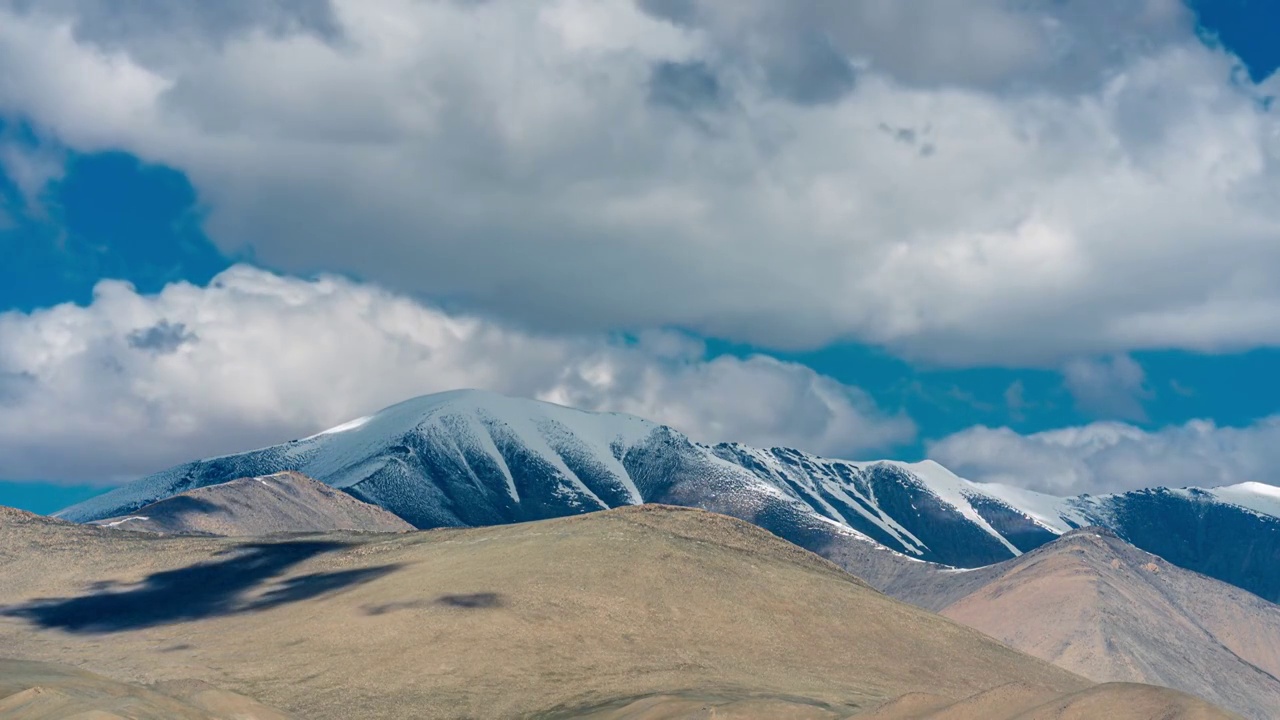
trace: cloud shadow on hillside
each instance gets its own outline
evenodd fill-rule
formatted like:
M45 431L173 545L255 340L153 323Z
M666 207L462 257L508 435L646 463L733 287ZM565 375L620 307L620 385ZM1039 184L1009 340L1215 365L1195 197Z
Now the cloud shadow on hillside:
M156 509L163 509L165 515L170 516L174 519L179 519L186 515L193 514L203 515L207 514L226 513L226 509L211 501L196 497L185 495L179 495L162 501L156 504Z
M74 597L40 599L0 610L1 615L25 619L38 626L83 634L123 632L168 624L264 610L342 590L381 577L399 568L396 564L328 573L313 573L271 583L290 568L313 557L348 547L347 543L323 541L244 544L223 553L227 558L154 573L139 583L120 589L107 581L90 584L88 594Z

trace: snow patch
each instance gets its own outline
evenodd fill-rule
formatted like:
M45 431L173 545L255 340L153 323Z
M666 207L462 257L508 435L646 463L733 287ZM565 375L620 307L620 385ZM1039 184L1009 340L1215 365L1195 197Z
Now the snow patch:
M1071 508L1068 499L1011 486L993 483L970 483L980 494L999 500L1022 513L1047 530L1059 535L1072 530L1071 525L1065 520L1069 519L1078 526L1088 524L1082 515Z
M885 461L886 463L906 470L918 478L940 499L953 507L969 520L1002 543L1015 557L1023 554L1011 542L993 528L971 505L965 495L965 491L982 494L977 484L957 476L943 466L932 460L926 460L918 463L907 463L895 461Z
M127 522L134 521L144 521L149 520L149 517L143 516L130 516L113 521L101 523L101 526L106 527L115 527Z
M1238 506L1262 515L1280 518L1280 487L1270 485L1258 482L1247 482L1239 484L1210 489L1206 492L1219 501Z
M323 436L347 432L361 428L371 420L373 416L366 416L346 422L303 439L304 440L309 440Z

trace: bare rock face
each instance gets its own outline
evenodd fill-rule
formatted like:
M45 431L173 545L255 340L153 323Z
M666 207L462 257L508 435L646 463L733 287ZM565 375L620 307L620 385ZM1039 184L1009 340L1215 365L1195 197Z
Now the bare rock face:
M246 537L282 533L323 532L337 530L396 532L412 530L412 526L389 512L295 472L282 472L264 476L244 478L187 491L143 507L127 516L96 521L96 525L112 528L173 534L199 534Z

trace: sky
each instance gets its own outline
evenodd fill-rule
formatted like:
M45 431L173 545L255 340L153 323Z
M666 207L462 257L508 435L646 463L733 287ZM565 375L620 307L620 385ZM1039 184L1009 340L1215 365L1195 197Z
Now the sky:
M1280 4L1261 0L919 0L915 2L773 0L228 0L218 3L92 0L0 0L0 502L45 513L172 464L298 438L415 395L472 386L590 409L629 412L672 425L698 440L787 446L846 459L935 459L963 476L1061 494L1280 479L1280 42Z

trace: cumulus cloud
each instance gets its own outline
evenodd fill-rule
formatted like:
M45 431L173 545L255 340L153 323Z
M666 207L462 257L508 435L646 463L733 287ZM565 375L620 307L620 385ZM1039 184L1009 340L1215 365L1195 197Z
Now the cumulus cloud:
M593 409L630 412L673 425L700 440L786 444L832 454L853 453L911 440L915 428L907 417L883 412L862 392L800 366L761 356L707 358L702 344L675 333L645 333L634 339L537 334L467 315L446 312L374 286L334 277L305 280L283 277L242 264L216 277L206 288L178 282L153 295L141 295L125 282L102 281L90 306L62 305L33 312L0 314L0 477L111 482L130 478L180 462L304 436L418 394L471 386Z
M848 2L797 0L783 4L767 0L744 0L729 4L716 0L640 0L640 5L654 15L709 33L722 53L762 64L767 77L787 79L782 94L797 94L815 86L847 86L850 63L910 85L931 88L954 86L987 89L1012 89L1032 82L1063 90L1086 88L1097 81L1098 75L1155 46L1182 40L1193 23L1192 12L1179 0L1138 0L1122 3L1099 0L1015 5L1007 0L977 0L960 4L946 0L922 0L906 3L889 0L855 0Z
M1115 492L1154 486L1209 487L1252 481L1280 485L1280 416L1272 416L1245 427L1222 427L1203 419L1150 432L1122 422L1102 422L1021 436L1009 428L974 427L930 444L929 456L962 476L976 481L1009 484L1058 495Z
M1280 103L1268 102L1280 81L1250 82L1233 56L1198 39L1190 11L1177 0L1047 3L858 0L847 3L685 0L491 0L484 2L359 0L199 3L199 12L146 12L147 6L88 0L0 0L0 64L25 69L0 83L0 114L23 118L74 150L121 149L186 171L210 209L208 229L219 245L288 272L338 270L545 331L587 332L672 326L769 347L806 347L845 339L879 344L908 357L955 364L1044 364L1148 348L1232 349L1280 344Z

